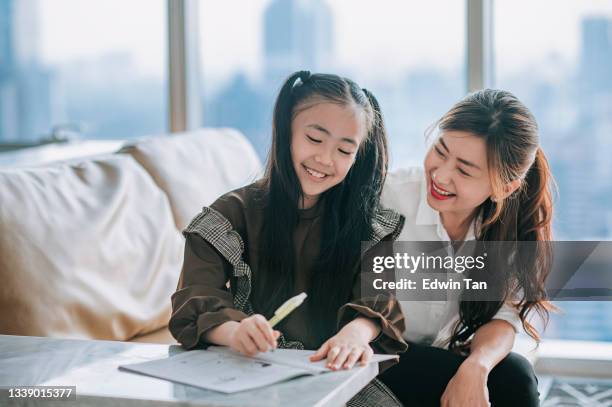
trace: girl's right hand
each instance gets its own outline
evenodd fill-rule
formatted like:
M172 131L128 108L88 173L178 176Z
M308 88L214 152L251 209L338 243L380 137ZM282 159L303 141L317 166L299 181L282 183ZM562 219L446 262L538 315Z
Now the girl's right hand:
M260 352L265 352L269 350L277 348L277 339L280 335L279 331L273 330L266 318L258 313L242 320L234 329L230 334L229 343L230 348L240 353L250 357Z

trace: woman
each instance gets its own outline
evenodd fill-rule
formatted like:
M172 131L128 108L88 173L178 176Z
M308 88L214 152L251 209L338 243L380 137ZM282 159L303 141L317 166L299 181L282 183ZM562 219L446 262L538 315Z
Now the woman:
M552 178L545 156L539 145L537 125L534 117L522 103L509 92L487 89L469 95L454 106L437 123L439 135L426 155L423 169L414 168L389 175L382 196L382 205L397 210L406 217L406 224L398 240L411 241L442 241L455 242L475 239L479 241L546 242L551 240L551 223L552 207L550 186ZM528 321L528 315L534 312L547 319L551 306L547 300L543 285L550 266L550 255L543 244L532 251L518 252L506 261L516 263L515 271L507 276L509 289L495 301L467 301L464 293L455 301L401 302L407 328L403 336L411 345L398 364L383 373L380 377L405 404L455 406L524 406L538 405L537 381L530 365L524 358L510 352L517 332L522 328L535 339L539 339L538 333Z

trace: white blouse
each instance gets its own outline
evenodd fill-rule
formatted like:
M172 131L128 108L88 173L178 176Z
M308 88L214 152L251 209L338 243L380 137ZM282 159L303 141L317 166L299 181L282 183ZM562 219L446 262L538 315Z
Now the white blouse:
M395 210L405 216L405 225L397 241L450 241L448 234L442 224L439 213L430 207L427 201L427 187L423 169L419 167L411 167L390 172L387 176L381 199L382 206ZM452 335L453 329L459 318L459 300L450 300L448 301L400 301L406 324L406 330L403 335L406 340L441 348L446 348ZM511 303L507 302L500 309L493 319L505 320L511 324L517 333L523 328L519 316L518 311ZM474 230L475 225L473 222L464 240L475 240Z

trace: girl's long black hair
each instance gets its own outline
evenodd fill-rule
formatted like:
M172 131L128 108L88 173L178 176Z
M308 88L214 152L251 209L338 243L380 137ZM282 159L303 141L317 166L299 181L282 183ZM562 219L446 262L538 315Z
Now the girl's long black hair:
M311 74L307 71L300 71L290 75L282 87L275 103L273 118L272 143L262 184L264 208L264 226L259 248L260 259L258 279L253 283L255 294L253 304L255 311L269 317L279 305L293 294L295 279L294 273L296 262L293 243L293 235L299 218L298 209L303 193L291 158L291 124L294 117L303 109L318 103L334 103L363 109L368 135L361 144L352 167L343 181L322 194L318 204L324 205L319 257L312 273L307 303L311 311L317 318L312 327L322 342L335 333L338 308L349 300L353 284L355 266L359 268L361 241L371 240L372 220L375 216L388 165L387 137L378 102L370 92L357 86L353 81L339 76L327 74Z

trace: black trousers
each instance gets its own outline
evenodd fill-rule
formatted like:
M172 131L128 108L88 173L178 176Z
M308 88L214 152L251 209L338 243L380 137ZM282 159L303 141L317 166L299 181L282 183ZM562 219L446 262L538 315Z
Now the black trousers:
M415 344L410 344L409 350L400 355L400 362L380 374L378 378L387 385L406 407L411 406L427 407L438 406L448 383L466 357L458 355L447 350ZM511 353L490 372L488 379L489 401L493 407L526 407L539 406L539 394L537 388L537 379L530 363L523 357L515 353Z

